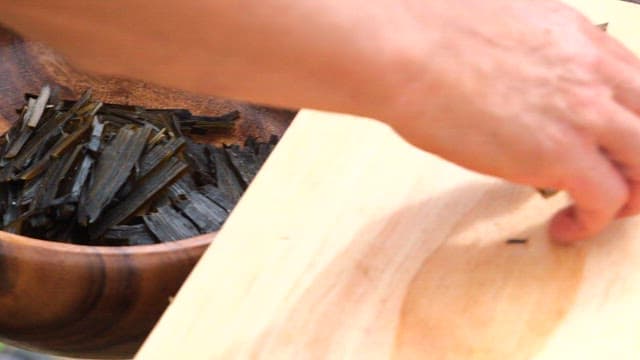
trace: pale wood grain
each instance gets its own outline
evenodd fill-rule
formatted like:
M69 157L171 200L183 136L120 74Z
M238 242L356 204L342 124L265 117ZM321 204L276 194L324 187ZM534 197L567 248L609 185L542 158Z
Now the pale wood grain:
M551 245L546 235L546 224L551 214L569 202L563 194L546 201L530 189L473 173L408 146L386 126L372 120L305 110L300 113L278 147L138 354L137 359L568 359L640 359L640 218L617 222L598 238L572 248ZM611 21L611 34L624 38L631 48L640 49L640 34L629 32L640 19L640 6L609 1L575 1L571 2L584 8L595 21ZM527 244L509 245L504 241L514 237L528 238Z

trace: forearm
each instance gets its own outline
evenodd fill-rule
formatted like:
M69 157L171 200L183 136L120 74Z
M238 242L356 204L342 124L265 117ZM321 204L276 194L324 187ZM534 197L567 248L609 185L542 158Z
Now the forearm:
M376 7L365 1L230 1L158 1L154 2L119 0L106 1L46 0L8 1L0 0L0 21L25 35L50 44L64 53L72 62L87 70L135 78L202 93L290 107L309 107L381 117L396 96L399 83L406 80L400 71L394 72L387 69L407 69L412 37L402 35L413 33L401 13L407 10L391 1Z
M409 142L468 168L533 186L567 189L576 203L558 214L552 222L551 233L556 239L568 242L594 235L616 217L640 213L640 169L636 156L640 143L640 60L573 10L554 0L368 0L321 1L301 0L180 0L161 0L150 3L139 0L12 0L0 0L0 21L29 37L48 42L84 69L140 79L202 93L289 107L308 107L371 116L388 122Z

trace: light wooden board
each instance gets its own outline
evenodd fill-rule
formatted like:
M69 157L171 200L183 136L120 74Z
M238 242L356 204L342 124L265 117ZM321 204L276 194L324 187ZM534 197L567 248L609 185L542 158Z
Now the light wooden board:
M572 249L552 246L545 235L547 218L568 201L563 195L546 201L530 189L472 173L407 145L386 126L372 120L306 110L301 112L138 355L137 359L362 359L640 359L640 219L618 221L599 237ZM624 37L629 46L640 50L640 36L627 32L633 20L640 24L640 7L617 2L577 0L596 21L610 21L612 34ZM524 236L530 240L526 245L507 245L505 239Z

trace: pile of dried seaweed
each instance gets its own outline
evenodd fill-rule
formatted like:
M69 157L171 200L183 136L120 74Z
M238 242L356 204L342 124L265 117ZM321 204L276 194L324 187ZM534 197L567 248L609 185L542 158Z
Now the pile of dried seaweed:
M185 109L146 109L136 106L106 104L93 99L89 90L77 101L60 101L54 91L46 85L39 96L27 94L25 106L20 111L20 118L0 140L0 211L2 230L48 240L94 245L135 245L177 240L219 229L277 142L276 136L266 143L250 139L244 144L218 147L194 142L186 134L212 134L231 130L239 115L237 111L214 117L194 116Z

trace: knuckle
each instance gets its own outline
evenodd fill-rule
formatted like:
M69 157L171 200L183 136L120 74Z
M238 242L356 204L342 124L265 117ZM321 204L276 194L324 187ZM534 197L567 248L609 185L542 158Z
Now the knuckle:
M555 127L533 134L536 138L534 148L529 147L522 151L527 151L526 158L532 158L534 155L536 159L534 163L533 171L541 176L558 178L564 168L563 163L565 163L564 157L567 153L567 145L568 139L571 143L573 135Z
M595 111L595 106L598 101L598 97L596 91L590 88L581 88L574 89L568 96L568 104L570 108L571 112L583 112L589 114Z
M601 52L591 45L590 47L586 47L583 51L579 60L579 64L586 70L591 72L595 72L599 70L602 66L603 62L605 59Z
M624 178L614 170L608 171L606 170L595 173L591 170L591 166L584 166L578 169L567 168L564 173L563 182L570 193L582 200L583 205L595 212L607 212L607 209L616 210L626 203L630 196L630 190L628 185Z
M568 118L574 128L582 134L593 135L597 135L611 127L611 121L616 121L608 112L603 104L609 98L607 89L600 87L593 87L591 88L583 88L575 90L568 96L567 105L567 112Z

